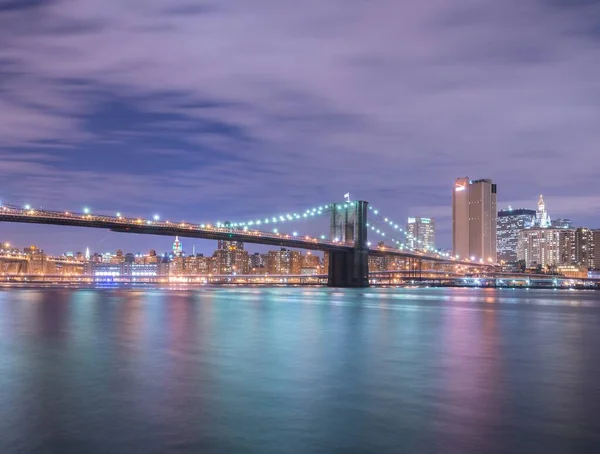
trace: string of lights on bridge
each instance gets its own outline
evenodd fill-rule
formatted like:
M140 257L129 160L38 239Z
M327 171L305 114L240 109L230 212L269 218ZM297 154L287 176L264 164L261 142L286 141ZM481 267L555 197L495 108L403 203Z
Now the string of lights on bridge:
M399 239L388 233L384 230L375 226L372 222L366 224L369 229L374 233L387 240L391 241L394 245L400 249L405 249L406 243L406 239ZM369 204L369 209L372 213L376 217L388 227L399 233L403 234L406 238L407 232L399 226L399 224L390 219L379 214L379 210Z
M404 239L399 239L391 235L382 229L375 226L371 223L367 223L367 227L374 233L378 234L382 238L387 239L396 245L400 249L407 249L410 251L415 251L419 248L413 248L407 247L407 237L410 234L400 227L398 223L387 217L380 215L378 209L369 205L369 209L375 217L385 224L388 227L399 233L404 234ZM432 250L430 252L445 257L450 257L450 253L443 253ZM421 241L414 237L414 242L421 243Z
M326 214L330 213L333 206L333 204L327 204L307 209L303 212L286 213L267 216L263 218L255 218L251 220L232 222L223 222L219 221L215 223L216 227L223 228L247 229L251 227L256 229L259 228L264 228L267 226L281 224L296 221L306 220ZM271 230L275 233L279 233L279 229L275 227ZM320 239L327 239L325 234L320 235ZM298 232L293 232L292 236L299 236Z

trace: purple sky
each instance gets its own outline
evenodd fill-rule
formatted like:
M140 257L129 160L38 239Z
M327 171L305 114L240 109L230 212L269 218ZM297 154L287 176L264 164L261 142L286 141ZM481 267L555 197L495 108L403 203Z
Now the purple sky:
M0 200L74 211L88 205L99 211L151 216L155 211L171 219L214 221L297 210L340 199L347 190L403 223L407 216L433 216L437 218L439 246L450 246L451 188L455 177L492 178L498 185L499 206L534 207L539 193L544 194L551 217L571 217L577 225L600 227L600 19L600 3L595 0L435 0L421 2L397 0L217 0L0 0ZM100 231L1 224L0 238L22 245L35 242L51 252L86 249L167 250L170 238L115 235ZM213 242L196 242L199 251L215 249Z

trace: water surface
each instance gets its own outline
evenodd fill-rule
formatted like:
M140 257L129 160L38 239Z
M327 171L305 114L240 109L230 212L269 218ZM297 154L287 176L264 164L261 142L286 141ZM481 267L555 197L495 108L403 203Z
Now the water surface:
M0 453L294 453L600 453L600 292L586 291L463 289L390 289L338 290L319 288L206 288L199 290L95 290L21 289L0 291Z

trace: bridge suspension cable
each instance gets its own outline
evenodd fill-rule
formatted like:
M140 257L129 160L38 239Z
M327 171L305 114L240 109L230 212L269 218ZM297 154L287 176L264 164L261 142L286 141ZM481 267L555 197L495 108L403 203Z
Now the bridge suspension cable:
M397 223L390 219L380 214L378 209L370 205L369 208L371 214L375 219L367 224L369 231L376 234L380 237L391 241L394 245L400 249L408 249L406 242L407 232ZM386 230L385 230L375 225L379 221L386 226ZM387 230L391 230L391 235Z
M297 212L272 215L259 218L255 218L250 220L234 222L217 222L214 224L218 227L254 227L263 225L283 223L299 220L306 220L313 217L322 215L330 212L332 208L332 203L320 206L310 208L301 213Z
M416 251L420 249L417 247L409 247L410 240L414 241L414 243L421 243L417 238L410 238L409 233L405 230L397 223L391 219L380 214L378 209L372 206L369 206L369 210L371 211L373 216L384 224L386 228L393 229L392 231L401 234L399 238L389 234L381 228L377 228L372 222L367 225L371 231L383 238L390 239L395 245L401 249L411 251ZM448 254L440 254L433 250L429 252L435 255L439 255L448 256Z

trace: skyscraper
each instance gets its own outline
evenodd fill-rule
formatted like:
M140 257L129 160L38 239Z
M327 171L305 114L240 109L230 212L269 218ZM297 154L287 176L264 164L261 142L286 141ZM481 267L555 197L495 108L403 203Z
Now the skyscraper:
M407 233L406 242L408 248L419 250L431 250L435 249L435 222L433 218L413 217L409 217L407 221L406 232Z
M183 255L182 254L182 244L179 239L177 235L176 237L172 248L173 250L173 254L175 257Z
M530 228L534 226L536 218L536 211L529 209L512 209L510 206L508 209L499 211L497 219L497 246L498 260L509 262L513 262L517 261L517 250L519 234L521 230Z
M497 220L496 203L497 186L489 179L471 180L467 177L456 179L453 192L453 253L464 259L470 259L496 262L496 224Z
M550 217L546 209L545 203L542 195L540 195L536 214L536 221L535 226L541 228L548 228L552 225Z

